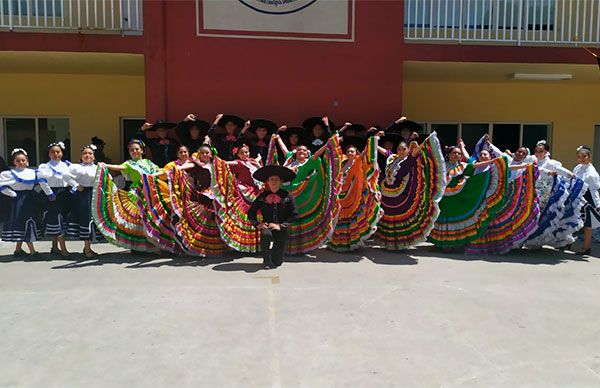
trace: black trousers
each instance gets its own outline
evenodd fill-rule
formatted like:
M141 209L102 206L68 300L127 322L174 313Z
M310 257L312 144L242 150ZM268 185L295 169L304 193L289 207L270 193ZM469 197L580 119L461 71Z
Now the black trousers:
M261 248L263 259L263 264L273 267L277 267L281 265L283 261L283 257L288 239L289 235L287 228L283 228L279 230L261 229ZM270 246L272 241L273 243L272 249Z

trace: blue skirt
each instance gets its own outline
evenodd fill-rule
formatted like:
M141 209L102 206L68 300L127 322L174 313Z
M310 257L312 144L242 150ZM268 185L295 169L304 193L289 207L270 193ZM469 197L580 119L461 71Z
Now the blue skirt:
M584 196L585 201L586 199L586 203L584 206L582 211L584 219L584 227L593 228L597 228L597 225L600 224L600 213L596 210L592 196L592 195L588 188Z
M39 233L36 220L38 195L34 190L25 190L21 191L16 191L17 195L15 198L3 196L2 201L8 203L8 218L4 225L2 236L2 241L19 242L35 242L39 237Z
M52 189L56 197L55 200L51 201L46 198L44 215L45 235L48 236L62 236L66 234L67 230L67 222L70 211L69 211L71 200L71 195L68 187L52 188Z
M70 237L76 238L80 240L96 240L98 234L94 223L92 217L91 203L92 199L92 187L87 187L82 191L77 191L71 195L71 214L69 220L67 234Z

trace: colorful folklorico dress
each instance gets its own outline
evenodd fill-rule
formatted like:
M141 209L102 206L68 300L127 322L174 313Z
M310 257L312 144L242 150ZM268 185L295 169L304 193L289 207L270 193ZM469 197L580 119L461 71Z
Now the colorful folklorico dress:
M221 255L226 251L227 247L221 237L215 213L214 196L212 187L214 174L214 164L205 164L193 159L194 167L187 170L172 169L168 171L168 178L173 216L173 224L179 244L185 253L192 256Z
M160 170L158 166L146 159L128 160L121 165L126 168L122 172L126 179L132 182L129 191L122 190L118 188L106 166L99 167L97 173L93 191L92 204L92 214L97 227L109 242L122 248L146 252L157 251L155 245L147 238L146 229L143 219L146 210L146 206L142 189L142 178L144 174L154 174Z
M488 226L485 232L478 238L470 242L465 248L466 254L504 254L513 249L520 248L523 242L536 230L540 213L539 201L535 189L536 180L539 174L535 162L523 169L511 170L509 176L509 183L504 203ZM492 157L505 156L509 161L509 165L517 165L523 164L527 162L516 162L509 156L503 153L496 147L492 145L485 147L485 139L481 139L474 150L477 156L481 150L488 149Z
M233 165L215 156L213 160L212 177L212 188L215 199L216 215L222 238L229 247L239 252L258 252L260 248L260 234L256 227L251 223L248 217L248 211L262 189L262 183L255 180L252 175L257 169L261 167L260 163L253 159L245 161L237 159Z
M7 171L0 172L0 192L4 195L9 196L8 200L2 198L2 206L9 206L8 218L4 225L2 236L2 241L19 242L34 242L39 238L40 234L36 220L37 204L36 193L33 188L41 181L39 181L35 170L28 168L17 168Z
M97 165L93 163L89 164L80 163L78 164L71 164L64 175L67 182L71 188L71 212L68 224L68 235L79 240L96 240L98 236L97 230L92 217L92 198L94 185L97 169Z
M70 211L70 197L68 184L64 177L71 163L67 161L57 161L51 160L46 163L40 164L38 168L38 177L40 180L40 186L47 197L44 214L45 236L62 236L66 235L67 229L67 221Z
M377 236L387 250L402 250L426 240L439 214L439 203L443 196L445 185L446 168L438 138L435 132L426 141L420 153L414 158L410 152L406 158L402 159L389 151L386 166L384 179L380 182L382 195L381 202L384 214L378 224Z
M158 248L162 250L177 254L184 253L178 241L173 223L173 218L170 189L165 175L156 176L148 174L142 174L141 178L142 180L141 191L143 195L145 206L143 210L143 221L147 238ZM167 174L183 164L179 159L166 164L162 169Z
M524 244L527 247L536 249L544 245L559 247L572 244L575 240L572 234L584 225L580 215L585 202L583 197L588 186L578 178L571 178L571 172L562 166L560 162L552 159L547 155L542 159L537 161L540 172L536 185L537 194L540 200L541 213L537 229ZM550 176L551 172L556 172L557 176Z
M377 162L377 137L373 136L368 139L365 150L352 161L346 160L342 168L343 183L338 199L338 203L341 209L332 235L328 242L328 248L335 251L350 251L358 249L363 246L365 241L373 235L377 229L377 223L384 213L380 206L381 194L378 181L379 175L379 168Z
M284 183L281 187L292 194L296 202L298 217L297 221L290 226L290 237L286 253L293 255L302 254L318 248L324 243L331 234L337 221L340 209L337 198L341 188L341 171L342 153L338 136L333 136L327 141L325 154L317 158L309 157L304 163L300 163L295 159L293 151L289 151L286 158L285 166L291 169L297 174L293 181ZM276 150L270 145L268 160L270 164L276 161Z
M508 162L505 156L494 160L492 164L485 171L476 173L473 163L459 163L447 165L447 185L442 199L440 203L440 214L429 236L429 241L442 248L450 248L464 245L478 238L485 232L487 227L503 204L508 184Z

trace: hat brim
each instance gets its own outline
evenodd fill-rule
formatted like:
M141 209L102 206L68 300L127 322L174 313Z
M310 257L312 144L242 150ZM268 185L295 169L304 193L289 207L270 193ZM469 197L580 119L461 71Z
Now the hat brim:
M327 127L323 121L322 117L320 117L314 116L316 117L311 117L303 121L302 126L303 127L311 132L315 125L319 124L323 126L323 127ZM329 120L329 126L331 129L335 129L335 125L332 120Z
M304 139L308 137L308 134L306 129L301 127L290 127L292 128L288 128L284 131L279 132L280 137L288 138L292 135L297 135L300 139Z
M256 119L251 121L251 125L249 129L249 131L255 133L257 128L266 128L269 134L275 133L277 130L277 125L273 122L269 120L265 119Z
M147 131L155 131L159 129L163 128L168 130L169 129L175 128L177 125L177 123L169 122L158 121L154 123Z
M245 120L238 116L234 115L225 115L218 121L217 126L224 128L227 122L232 122L238 126L240 128L244 126Z
M211 125L211 124L203 120L196 120L191 122L191 126L189 127L190 129L194 127L198 128L201 132L206 132L210 129Z
M262 182L266 182L271 176L279 176L283 182L287 182L291 181L296 177L296 173L290 169L286 167L277 165L268 165L260 168L253 173L253 177L257 180Z
M351 146L354 146L360 152L362 152L366 146L367 141L364 138L356 136L341 136L343 137L343 141L341 143L341 147L344 152L346 152L347 148Z
M357 134L363 134L367 132L367 128L364 125L360 124L353 124L347 128L346 131L350 130L355 132Z
M389 141L393 143L396 148L400 142L404 139L399 135L395 133L386 133L385 135L381 137L379 141L380 145L383 145L384 143Z
M406 120L401 122L394 125L394 130L399 132L403 129L407 129L411 131L411 132L415 132L422 133L423 131L423 127L418 123L410 120Z

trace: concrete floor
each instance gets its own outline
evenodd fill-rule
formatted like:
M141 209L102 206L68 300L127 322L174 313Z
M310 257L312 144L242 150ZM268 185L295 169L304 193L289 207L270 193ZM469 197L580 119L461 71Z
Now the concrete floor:
M441 254L428 246L398 254L372 249L346 255L320 250L312 255L289 258L279 270L260 271L260 260L229 255L223 259L191 260L132 256L105 243L96 246L100 259L88 261L80 255L64 261L45 253L43 261L25 262L12 258L13 245L0 246L0 386L21 387L258 387L503 386L600 386L600 259L549 250L519 253L501 257L472 258L457 254ZM37 243L40 252L49 251L48 242ZM80 243L68 243L74 250L81 251Z

